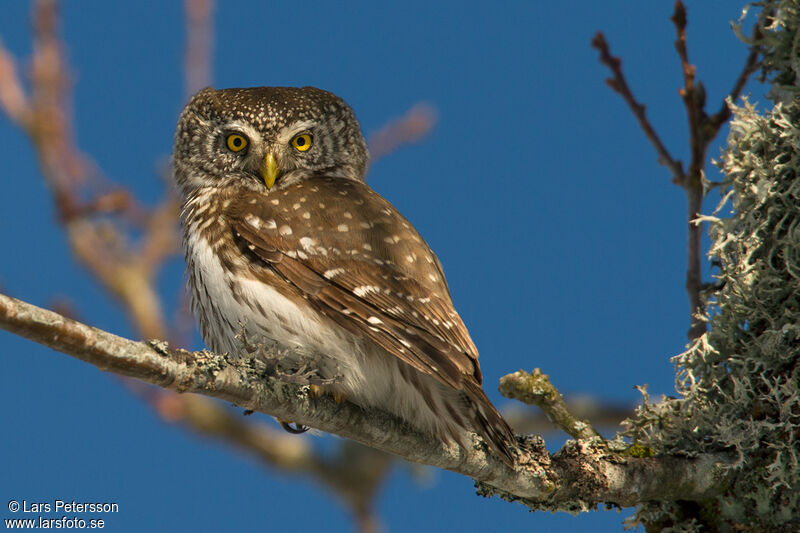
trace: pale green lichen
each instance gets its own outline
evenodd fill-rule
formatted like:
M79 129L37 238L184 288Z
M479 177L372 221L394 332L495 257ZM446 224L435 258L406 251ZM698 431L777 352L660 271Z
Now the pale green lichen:
M726 474L732 482L720 498L690 508L678 502L641 505L631 522L660 526L661 531L681 532L718 531L800 531L800 104L797 99L800 76L800 2L785 0L759 3L761 34L756 43L764 52L763 73L773 84L774 109L760 114L751 103L736 107L722 167L727 177L722 189L724 200L712 216L706 216L712 241L709 256L719 267L720 288L709 298L708 332L676 358L678 398L644 405L630 422L628 435L638 444L662 453L693 455L713 451L731 451L739 458Z
M741 39L749 44L757 47L762 52L761 69L761 79L770 83L772 87L771 97L775 100L781 100L793 96L797 96L800 91L800 31L800 3L796 0L768 0L751 4L744 10L742 20L733 27ZM759 30L755 35L746 35L742 24L750 19L747 15L752 11L756 13L756 24Z

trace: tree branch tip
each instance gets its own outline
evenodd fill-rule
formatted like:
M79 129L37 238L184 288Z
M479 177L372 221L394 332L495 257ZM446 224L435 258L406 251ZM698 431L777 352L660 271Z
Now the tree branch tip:
M602 31L598 30L593 37L591 41L591 46L597 49L602 52L608 50L608 45L605 37Z
M681 0L676 0L673 14L671 17L672 22L673 22L678 30L683 31L686 27L688 23L687 11L685 6Z
M521 370L501 378L499 390L506 397L520 401L524 403L537 406L545 412L550 420L571 436L577 439L589 439L600 436L599 432L591 426L589 422L579 419L570 412L561 394L550 381L549 376L541 372L540 368L535 368L531 373Z

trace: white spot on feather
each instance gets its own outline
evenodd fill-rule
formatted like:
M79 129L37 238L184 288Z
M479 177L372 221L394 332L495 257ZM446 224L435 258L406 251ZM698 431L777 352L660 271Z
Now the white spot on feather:
M279 233L286 236L290 235L293 233L291 228L287 225L282 225L279 229Z
M250 214L248 214L245 218L248 224L257 230L261 228L261 219L260 219L254 215Z
M314 248L316 241L309 237L303 237L298 241L304 249L310 253L314 253Z
M375 293L380 292L380 287L372 285L364 285L356 287L353 291L357 296L362 297L370 293Z
M331 269L324 271L323 276L327 279L331 279L338 275L342 274L346 271L342 268L333 268L335 269Z

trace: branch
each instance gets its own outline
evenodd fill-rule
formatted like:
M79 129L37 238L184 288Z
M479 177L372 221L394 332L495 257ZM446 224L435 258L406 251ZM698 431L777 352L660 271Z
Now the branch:
M636 100L626 80L622 71L620 58L611 55L609 47L602 32L597 32L592 41L592 46L600 52L600 61L611 70L613 77L605 80L608 86L623 97L646 136L658 153L658 162L668 168L673 176L673 182L680 183L686 179L681 160L674 159L666 148L646 116L646 107Z
M538 509L584 511L603 501L625 507L649 500L697 500L709 498L724 489L726 480L720 474L722 467L732 464L732 458L719 454L702 455L695 458L663 457L636 458L613 452L594 441L569 442L562 450L551 456L538 437L519 438L518 464L513 470L487 453L485 445L476 436L469 450L446 444L412 430L401 420L373 408L363 408L347 402L340 405L326 397L313 402L304 386L280 381L268 375L265 362L255 359L232 359L226 355L170 349L164 341L135 342L89 326L13 298L0 294L0 328L73 356L104 370L135 378L178 392L194 392L218 398L244 408L287 419L345 437L409 460L442 468L465 475L478 481L481 495L496 494Z
M435 109L425 104L417 104L410 109L400 118L390 121L380 129L369 137L368 144L370 153L371 163L375 162L398 149L403 145L417 142L429 134L435 125L437 119Z
M91 190L86 186L95 166L89 157L79 151L75 142L70 111L69 70L58 33L58 4L53 0L38 0L34 7L35 35L31 90L28 96L18 73L15 58L0 44L0 109L30 137L38 156L42 174L53 195L59 221L64 228L73 254L94 276L100 285L115 295L127 313L137 332L144 337L164 337L168 331L186 331L185 321L172 328L167 325L156 288L157 277L164 262L180 250L180 239L177 227L179 204L171 187L166 187L164 198L155 208L146 210L138 206L129 191L113 185L110 192ZM277 452L288 445L274 446L276 439L258 441L254 436L266 434L210 402L187 396L171 396L169 401L143 386L135 387L132 380L124 380L124 384L149 399L159 414L160 399L169 404L173 413L183 412L182 422L200 433L223 439L267 462L273 457L277 468L306 474L321 482L349 505L363 532L376 530L378 522L373 513L373 504L389 462L388 456L363 448L344 446L336 454L310 455L292 466ZM187 91L192 92L210 83L213 40L213 0L185 0L187 39L184 68ZM292 439L297 448L296 459L312 449L304 439ZM269 447L277 455L264 455ZM135 234L141 235L132 243Z
M570 412L561 394L551 383L548 376L544 374L537 367L531 374L522 370L502 377L500 381L500 391L505 397L517 400L530 405L535 405L541 408L552 421L575 439L583 439L602 438L599 432L587 421L580 420Z
M623 75L620 58L611 56L608 45L602 33L598 32L591 43L600 53L600 61L609 67L614 77L606 80L607 84L624 98L628 104L646 136L656 148L660 163L671 169L674 183L684 188L687 196L687 265L685 285L690 305L690 326L687 335L690 340L698 339L706 330L705 307L701 269L701 242L702 225L696 221L701 214L707 185L703 173L706 163L708 147L730 116L730 111L726 103L727 98L735 99L739 96L752 72L758 67L758 48L753 46L737 79L730 94L724 99L718 112L710 116L706 112L706 94L702 82L696 80L696 67L689 62L686 29L688 22L686 8L681 0L677 0L671 20L676 28L675 46L681 65L683 76L683 85L679 91L686 109L689 133L690 162L687 171L683 172L682 163L672 158L646 118L643 105L636 101ZM756 27L754 36L759 35Z
M211 76L213 41L213 25L212 20L215 0L184 0L184 11L186 15L186 48L184 53L185 97L187 99L201 89L211 84Z
M178 206L160 208L146 217L142 251L129 245L122 218L92 217L98 213L136 210L129 193L118 190L84 199L92 193L86 186L94 164L76 146L70 110L69 76L62 43L58 34L58 17L57 2L50 0L38 0L33 8L35 33L30 96L26 95L12 56L0 43L0 108L30 137L37 154L42 175L52 193L59 220L64 227L72 251L77 258L124 306L139 329L148 336L162 337L166 334L161 303L156 290L154 278L158 269L166 258L178 252L179 242L174 213Z

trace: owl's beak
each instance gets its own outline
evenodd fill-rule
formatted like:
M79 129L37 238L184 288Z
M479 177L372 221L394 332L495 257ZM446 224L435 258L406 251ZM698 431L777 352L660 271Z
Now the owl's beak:
M268 152L265 158L264 165L262 169L262 176L267 188L271 189L275 182L279 172L278 164L274 155L272 152Z

